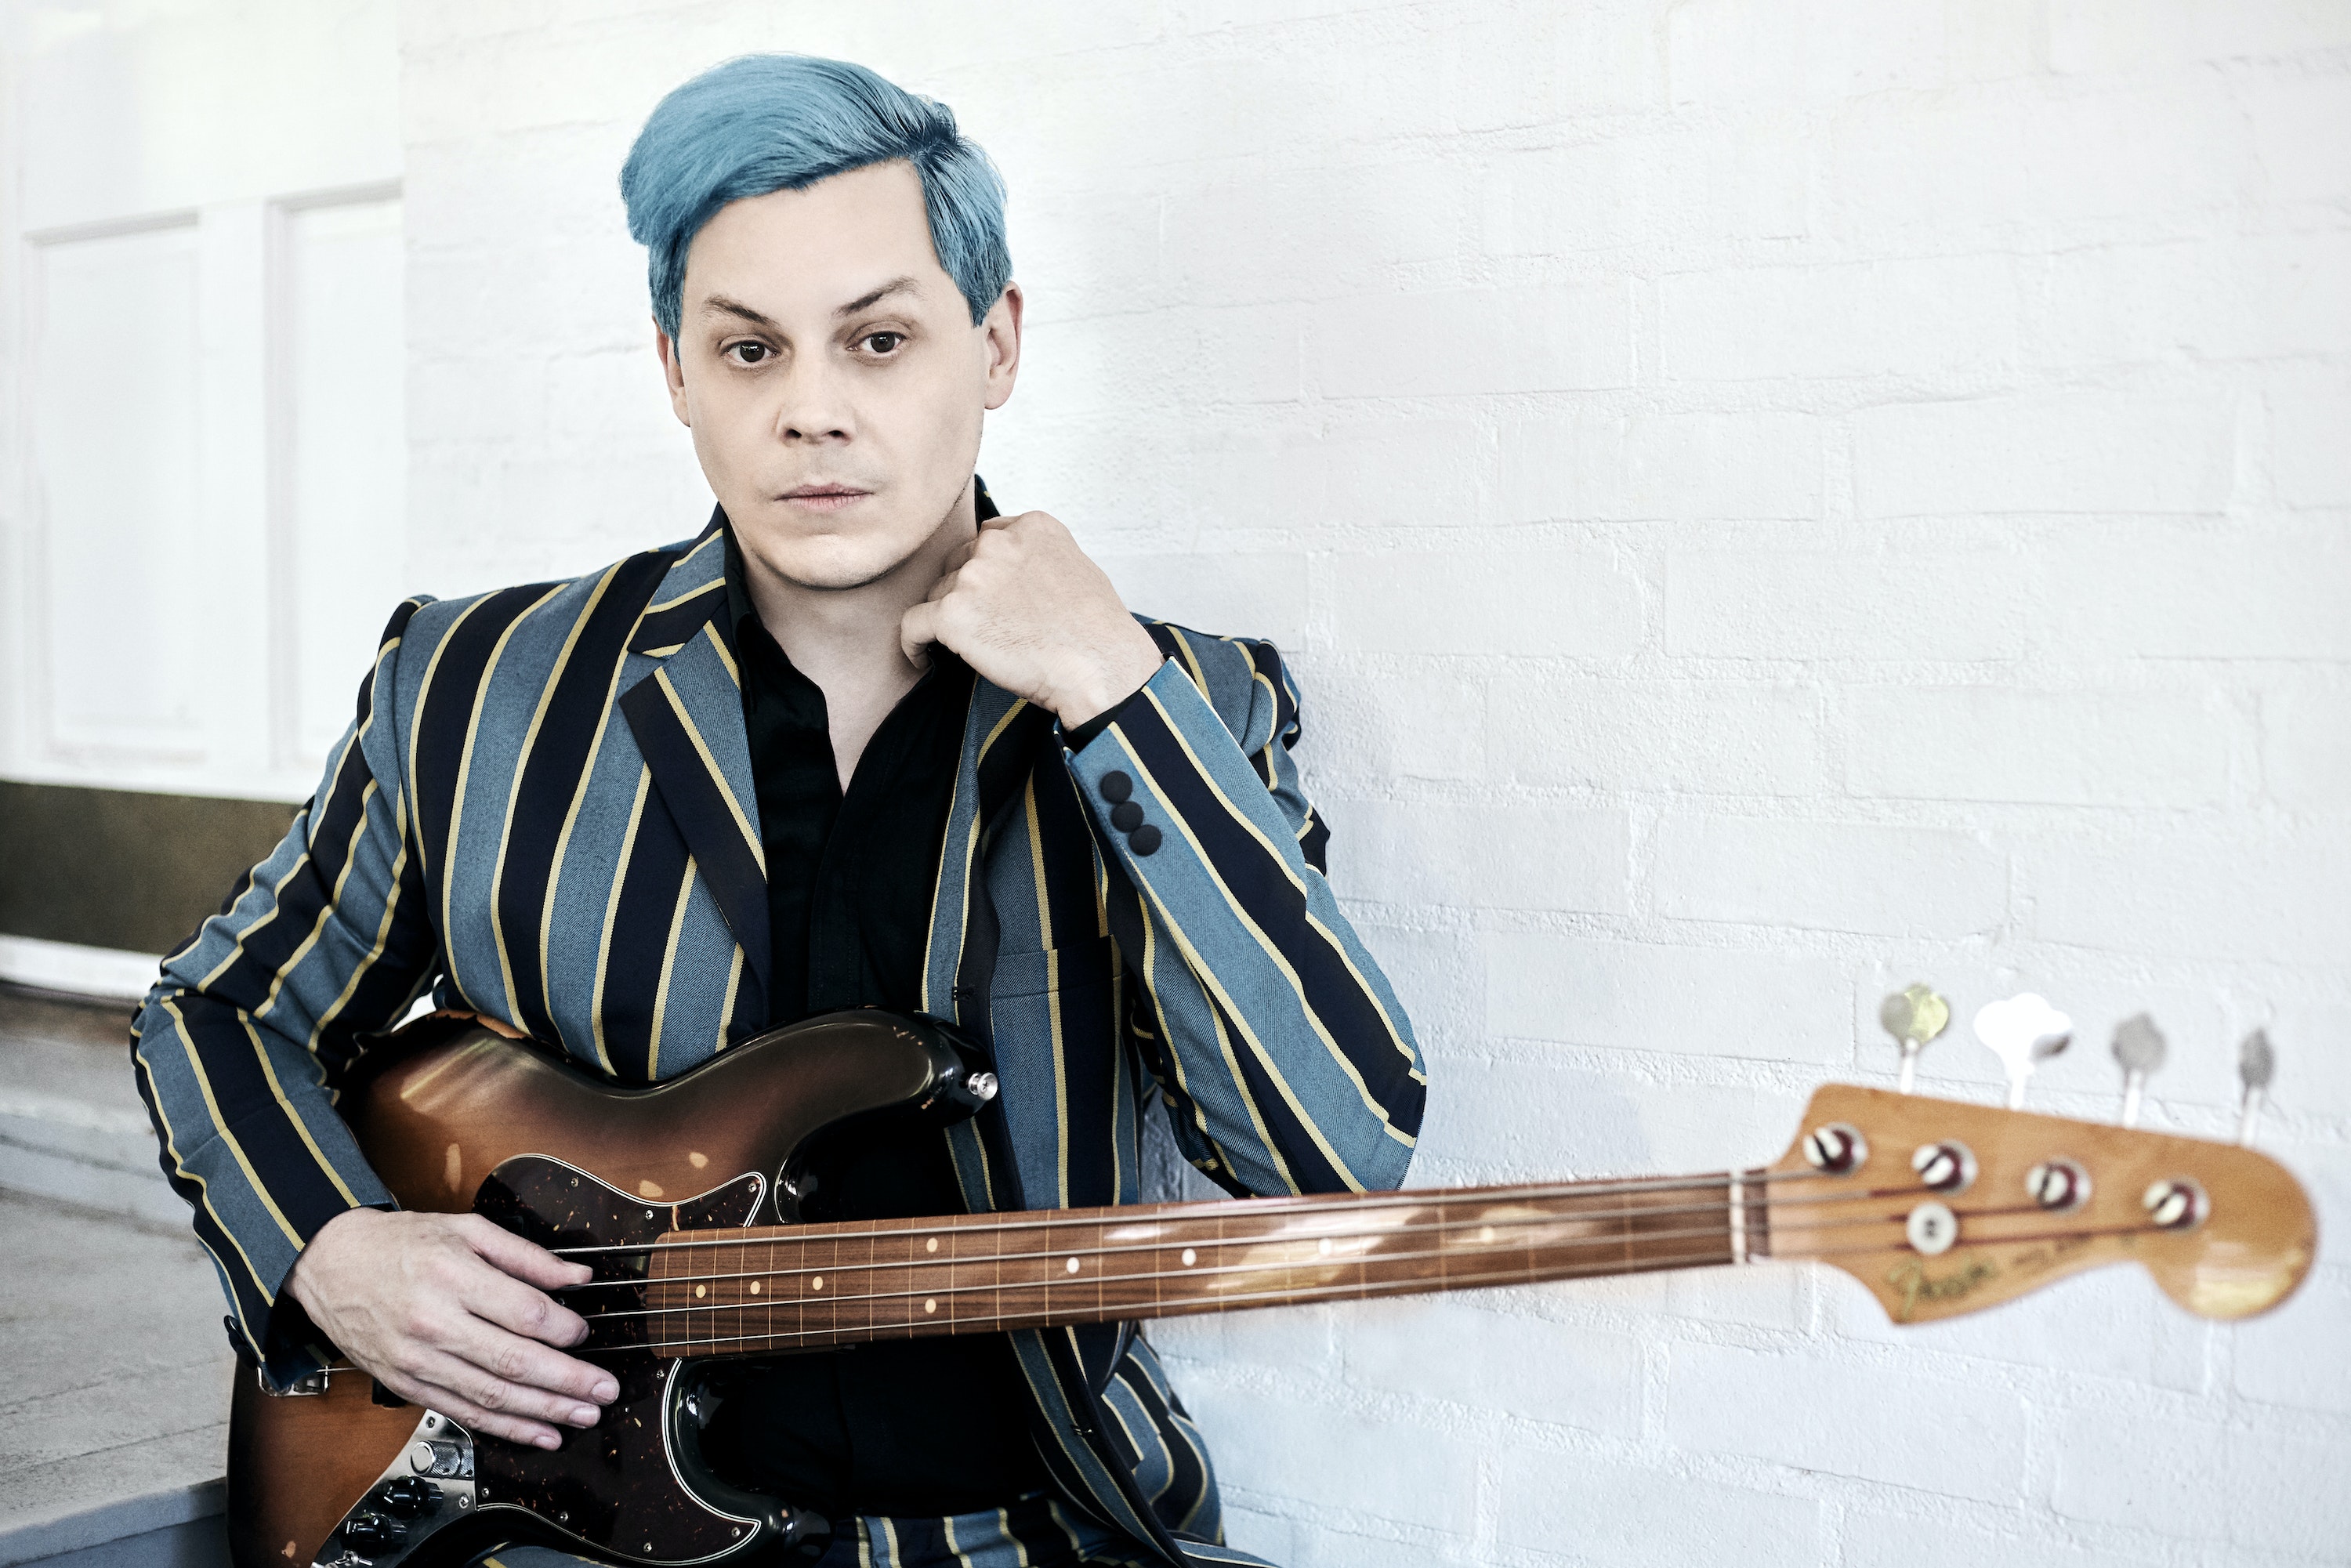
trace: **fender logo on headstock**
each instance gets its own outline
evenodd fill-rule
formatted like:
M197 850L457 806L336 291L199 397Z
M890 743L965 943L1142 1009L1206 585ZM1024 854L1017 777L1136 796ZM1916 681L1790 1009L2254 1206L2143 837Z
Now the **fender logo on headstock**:
M1980 1259L1970 1260L1964 1269L1939 1278L1929 1275L1921 1260L1915 1258L1904 1260L1887 1272L1886 1283L1903 1293L1900 1310L1895 1314L1896 1322L1908 1322L1919 1301L1950 1301L1963 1298L1980 1285L1997 1277L1998 1270L1991 1264Z

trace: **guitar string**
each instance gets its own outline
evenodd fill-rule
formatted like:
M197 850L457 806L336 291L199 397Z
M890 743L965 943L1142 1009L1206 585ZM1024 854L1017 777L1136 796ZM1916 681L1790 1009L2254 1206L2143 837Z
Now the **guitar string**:
M938 1258L872 1259L859 1264L820 1263L716 1273L670 1274L591 1281L553 1288L551 1293L563 1294L593 1290L634 1289L648 1283L705 1283L747 1278L775 1279L840 1271L844 1266L873 1270L946 1267L954 1264L1020 1262L1168 1250L1186 1245L1181 1235L1176 1238L1032 1251ZM1307 1235L1227 1236L1196 1240L1195 1245L1225 1246L1297 1245L1305 1243L1401 1237L1432 1229L1602 1223L1672 1215L1726 1214L1740 1207L1765 1207L1771 1201L1759 1198L1740 1205L1720 1202L1510 1217L1488 1215L1479 1218L1409 1221L1393 1227L1323 1231ZM765 1239L765 1245L805 1250L809 1246L866 1241L870 1245L903 1238L910 1246L919 1231L895 1231L803 1239L787 1229ZM1884 1193L1862 1192L1819 1198L1780 1200L1785 1207L1865 1201L1876 1197L1901 1196L1902 1188ZM2043 1213L2036 1205L1966 1211L1965 1218L1990 1218L2016 1213ZM1881 1223L1883 1216L1852 1223ZM1596 1242L1618 1240L1619 1237L1592 1239ZM1890 1219L1897 1224L1907 1217L1896 1213Z
M710 1347L732 1344L778 1345L852 1343L861 1333L868 1341L891 1330L936 1326L933 1335L946 1335L967 1324L951 1316L942 1320L911 1319L902 1324L768 1331L757 1333L656 1340L644 1345L582 1346L589 1350L643 1349L653 1354L692 1356ZM1304 1304L1317 1300L1369 1299L1365 1284L1358 1283L1279 1289L1202 1299L1195 1303L1205 1312L1253 1304ZM1573 1268L1548 1276L1549 1281L1613 1276L1719 1263L1722 1259L1711 1250L1701 1253L1664 1255L1628 1269L1616 1267ZM1437 1283L1449 1290L1529 1282L1521 1269L1447 1276ZM1042 1320L1028 1326L1049 1326L1071 1321L1065 1313L1058 1320L1047 1306L1033 1312L987 1314L982 1332L1002 1332L1023 1326L1026 1319ZM2146 1225L2001 1239L2003 1244L2056 1239L2074 1235L2118 1236L2158 1232L2162 1227ZM1840 1249L1835 1253L1813 1253L1802 1257L1885 1255L1902 1250L1899 1243L1878 1247ZM1095 1311L1113 1314L1127 1309L1097 1305ZM1159 1316L1199 1315L1175 1311ZM731 1311L760 1310L755 1307L727 1307Z
M1141 1282L1302 1269L1358 1267L1371 1263L1390 1265L1459 1255L1438 1249L1379 1253L1358 1258L1306 1259L1295 1262L1217 1264L1121 1274L1098 1274L1090 1281L1080 1276L1055 1280L1049 1275L1037 1280L849 1294L816 1294L731 1302L705 1302L651 1308L601 1311L581 1314L590 1322L638 1317L809 1305L842 1305L852 1302L934 1297L1006 1290L1021 1291ZM1549 1245L1557 1248L1600 1245L1621 1247L1629 1242L1728 1236L1725 1231L1706 1228L1654 1231L1637 1237L1575 1238ZM706 1277L684 1276L635 1282L660 1287L702 1283ZM830 1270L810 1270L820 1276L827 1271L839 1275L861 1271L865 1266L852 1264ZM1085 1249L1063 1253L1027 1255L1032 1258L1085 1256ZM994 1260L967 1260L960 1265L968 1269ZM1503 1222L1513 1227L1531 1225L1536 1221ZM1364 1235L1395 1236L1401 1232L1367 1232ZM1424 1231L1446 1228L1423 1226L1410 1228ZM935 1263L931 1268L952 1268L954 1264ZM1171 1245L1149 1250L1176 1250Z
M655 1340L643 1346L583 1346L590 1350L634 1349L692 1354L698 1346L747 1343L841 1342L848 1337L936 1323L939 1333L976 1324L949 1316L862 1329L797 1329L755 1333ZM1195 1304L1207 1311L1249 1304L1298 1303L1326 1298L1368 1299L1363 1284L1334 1284L1231 1294L1200 1299ZM1615 1268L1576 1268L1550 1277L1555 1279L1590 1278L1719 1262L1719 1255L1710 1252L1665 1255L1631 1270ZM1442 1283L1452 1288L1476 1288L1494 1284L1527 1282L1522 1269L1449 1276ZM1041 1307L1034 1311L987 1314L982 1332L998 1332L1020 1325L1023 1319L1052 1319L1050 1310ZM1114 1312L1127 1310L1123 1307L1097 1307L1097 1311ZM1165 1316L1195 1315L1178 1312L1160 1314Z
M2076 1228L2016 1236L2001 1236L1978 1244L2005 1246L2070 1239L2166 1233L2166 1227L2149 1223L2137 1225ZM1803 1254L1804 1259L1862 1255L1886 1249L1828 1249Z
M1751 1186L1802 1179L1844 1179L1823 1171L1752 1171L1622 1181L1458 1189L1407 1189L1374 1195L1235 1200L1226 1203L1118 1206L1092 1211L1012 1211L1036 1217L1017 1218L997 1215L943 1217L929 1228L940 1231L985 1231L990 1233L1107 1223L1144 1223L1176 1219L1275 1216L1292 1212L1350 1213L1396 1207L1447 1207L1468 1203L1495 1204L1510 1201L1725 1187L1734 1178ZM570 1259L676 1249L754 1245L789 1234L814 1240L826 1238L859 1239L867 1234L835 1225L759 1228L770 1234L752 1236L705 1236L691 1231L670 1233L684 1239L629 1244L605 1244L549 1249L553 1256ZM1893 1196L1928 1189L1917 1186L1867 1190L1872 1195ZM927 1228L906 1220L904 1229L917 1232Z
M823 1305L837 1308L850 1303L963 1295L977 1292L1111 1285L1291 1270L1405 1263L1458 1255L1441 1248L1432 1250L1380 1253L1322 1263L1318 1258L1275 1263L1216 1264L1119 1274L1098 1274L1090 1281L1078 1278L1057 1280L1049 1274L1038 1280L971 1284L852 1294L814 1295L611 1310L582 1313L586 1322L705 1312L772 1310L786 1306ZM1552 1252L1573 1248L1629 1248L1631 1243L1717 1237L1729 1240L1726 1233L1708 1227L1594 1237L1569 1237L1542 1243L1522 1242L1515 1244L1531 1251L1537 1244ZM1436 1232L1441 1238L1454 1231L1533 1228L1577 1222L1554 1217L1531 1217L1483 1225L1471 1221L1408 1226L1397 1230L1354 1233L1360 1236L1393 1238ZM1063 1252L934 1262L916 1266L946 1269L975 1268L983 1263L1066 1258L1138 1250L1164 1252L1176 1249L1172 1244L1144 1248L1072 1249ZM1780 1227L1778 1235L1811 1233L1852 1227L1902 1224L1906 1217L1896 1214ZM813 1269L721 1276L674 1276L630 1283L660 1287L704 1284L728 1278L781 1278L791 1272L822 1275L824 1269ZM886 1264L852 1263L831 1266L838 1277L862 1272L869 1277ZM2042 1213L2036 1207L1976 1211L1970 1218L1981 1218ZM2001 1236L1985 1239L1987 1243L2003 1245L2047 1238ZM1264 1243L1242 1240L1208 1245L1255 1246ZM1825 1250L1807 1250L1792 1258L1826 1256ZM1888 1243L1882 1247L1864 1248L1861 1252L1886 1250L1903 1243ZM1279 1243L1287 1246L1322 1239L1306 1238ZM2077 1231L2054 1234L2095 1234Z

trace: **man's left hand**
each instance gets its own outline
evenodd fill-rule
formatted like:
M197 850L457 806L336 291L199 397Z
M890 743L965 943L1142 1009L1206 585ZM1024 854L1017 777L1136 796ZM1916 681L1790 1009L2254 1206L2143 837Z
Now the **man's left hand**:
M1057 715L1065 728L1073 728L1114 706L1149 680L1163 660L1156 644L1127 612L1105 573L1086 556L1063 524L1042 511L987 519L974 538L953 552L925 602L908 609L902 621L901 642L908 658L922 664L934 643L957 654L983 678Z

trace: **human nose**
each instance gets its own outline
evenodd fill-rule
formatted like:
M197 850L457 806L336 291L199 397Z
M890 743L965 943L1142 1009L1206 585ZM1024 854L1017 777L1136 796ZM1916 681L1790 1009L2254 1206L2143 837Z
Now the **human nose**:
M778 382L779 393L772 427L777 439L787 444L845 441L851 437L853 423L847 396L837 370L816 356L804 356L790 364Z

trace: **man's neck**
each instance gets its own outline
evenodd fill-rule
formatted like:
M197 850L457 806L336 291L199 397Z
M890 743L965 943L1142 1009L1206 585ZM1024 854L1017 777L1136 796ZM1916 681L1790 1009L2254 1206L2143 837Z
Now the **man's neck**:
M828 591L793 582L766 566L750 549L742 549L746 591L760 621L797 669L823 691L840 782L845 792L860 756L883 720L921 677L922 668L907 660L900 643L900 623L906 610L924 601L950 553L976 533L975 486L967 486L929 539L890 573L855 588Z

